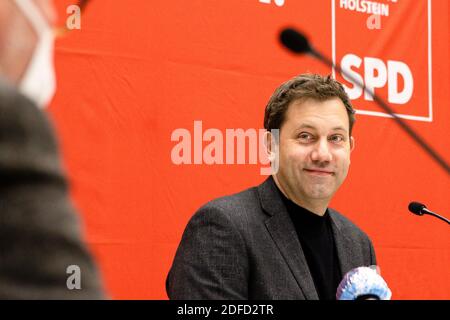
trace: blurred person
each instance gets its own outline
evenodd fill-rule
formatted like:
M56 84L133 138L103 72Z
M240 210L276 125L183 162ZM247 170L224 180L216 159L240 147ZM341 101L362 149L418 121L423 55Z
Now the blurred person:
M79 219L71 203L68 192L68 183L62 166L54 131L50 121L42 109L48 105L56 89L53 61L53 45L54 41L53 28L56 18L53 2L47 0L1 0L0 5L0 299L99 299L104 297L99 274L95 263L82 239ZM80 272L79 289L69 286L71 273L67 271L70 266L76 266Z

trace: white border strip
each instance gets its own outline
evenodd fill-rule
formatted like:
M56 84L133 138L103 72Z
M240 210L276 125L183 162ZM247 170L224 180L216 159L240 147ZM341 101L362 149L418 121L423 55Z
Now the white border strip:
M431 0L427 0L427 4L428 12L427 16L428 22L427 21L428 29L428 95L429 99L428 100L429 104L428 109L428 116L417 116L405 114L394 114L399 118L418 121L431 122L433 121L433 115L432 92L432 28L431 30L432 23ZM332 59L333 63L336 63L336 23L335 4L335 0L331 0L332 10L331 9L332 18L331 16L332 24ZM394 117L386 113L373 111L359 110L356 109L356 114L360 114L365 115L392 118ZM332 67L332 75L335 79L335 71Z
M432 95L433 97L432 84L432 31L432 17L431 0L428 0L428 75L428 83L429 109L429 121L432 122L433 120Z

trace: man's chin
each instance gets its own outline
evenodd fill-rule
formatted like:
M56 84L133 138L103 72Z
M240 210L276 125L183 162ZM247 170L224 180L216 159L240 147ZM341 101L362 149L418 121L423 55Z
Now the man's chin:
M309 192L307 192L307 195L311 198L309 199L320 201L318 200L325 201L330 201L334 193L328 189L325 190L321 189L315 190L309 190Z

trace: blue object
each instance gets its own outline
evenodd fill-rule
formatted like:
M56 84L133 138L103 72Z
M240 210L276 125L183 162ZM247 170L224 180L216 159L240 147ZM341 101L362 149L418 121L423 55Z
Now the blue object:
M338 287L336 295L337 300L355 300L362 296L373 296L377 297L381 300L390 300L392 295L391 291L384 280L373 267L377 266L372 266L370 267L359 267L351 270L346 274Z

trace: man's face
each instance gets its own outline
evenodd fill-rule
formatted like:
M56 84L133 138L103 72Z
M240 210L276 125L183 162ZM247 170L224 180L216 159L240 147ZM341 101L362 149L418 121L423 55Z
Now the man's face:
M319 201L327 205L336 191L346 178L350 163L350 153L354 145L353 138L349 138L349 119L344 105L338 97L321 102L311 99L300 101L295 101L291 103L285 115L285 119L280 129L279 150L279 170L275 178L289 198L299 204L307 204Z

